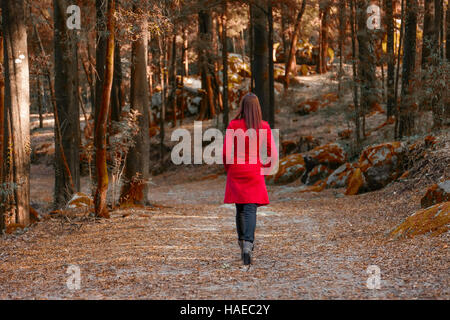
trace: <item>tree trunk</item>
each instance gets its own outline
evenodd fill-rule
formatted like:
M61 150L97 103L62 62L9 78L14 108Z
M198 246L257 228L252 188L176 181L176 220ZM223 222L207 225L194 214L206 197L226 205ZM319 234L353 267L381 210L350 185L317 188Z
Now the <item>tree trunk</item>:
M2 0L2 21L4 41L5 93L4 101L8 119L6 119L8 126L4 133L3 144L12 142L11 152L7 152L11 158L7 165L7 171L11 181L3 174L3 182L8 182L12 184L14 189L13 195L7 199L9 201L2 201L3 206L0 210L5 211L5 206L12 210L12 218L9 222L27 226L30 221L29 211L30 207L30 186L29 182L30 168L30 137L29 114L30 97L29 92L29 75L27 41L27 33L24 15L24 2L13 0Z
M249 37L249 49L250 65L251 73L250 86L249 91L252 92L254 91L254 38L255 37L254 32L254 24L253 22L254 18L253 11L251 3L249 5L248 15L249 25L248 23Z
M96 45L95 74L95 92L94 97L95 101L94 112L94 118L98 120L98 111L101 107L102 101L102 95L106 62L107 30L106 31L107 19L106 15L107 9L107 5L112 0L96 0L96 39L97 47Z
M338 95L340 99L342 96L342 78L344 74L343 65L343 60L344 54L343 54L345 38L346 38L347 25L346 12L346 0L339 0L339 10L338 14L339 20L339 64L338 87Z
M115 121L119 121L122 109L124 103L122 87L122 73L120 51L120 44L118 40L115 41L114 60L114 72L111 96L111 120Z
M40 75L37 76L38 98L38 102L39 122L39 128L43 129L43 121L44 121L43 117L43 113L45 108L44 99L44 86L41 79Z
M202 83L202 88L206 93L206 101L201 106L198 120L210 119L215 116L215 109L212 85L211 81L212 75L208 67L213 64L208 53L212 44L211 38L212 34L212 22L211 13L206 10L201 10L198 15L200 45L199 52L199 69L201 73Z
M395 112L394 108L395 102L395 91L394 84L395 76L394 37L394 31L393 8L393 0L385 0L386 19L387 35L387 91L387 118L393 116Z
M95 210L95 214L100 217L108 218L109 216L107 205L108 176L106 156L107 149L106 142L106 137L108 117L110 102L114 68L114 49L115 45L114 40L114 27L115 23L114 18L115 4L115 0L106 1L108 6L107 21L107 29L108 33L106 46L105 63L105 70L101 95L101 103L96 111L97 114L94 138L96 153L95 152L96 166L97 187L94 198ZM97 63L97 69L102 68L103 70L103 66Z
M78 85L78 65L76 41L73 37L74 33L66 28L66 16L65 14L68 4L66 0L54 0L53 4L54 8L54 46L55 68L55 96L57 112L60 128L55 125L55 146L62 145L62 148L55 148L55 176L54 203L55 207L61 207L71 198L72 194L80 189L80 172L79 155L80 135ZM68 169L67 171L64 161L64 157L67 162Z
M189 76L189 68L188 49L188 38L187 29L186 29L184 30L183 31L183 48L182 53L183 73L183 78ZM184 86L184 81L183 84Z
M358 41L359 77L361 94L360 101L360 107L362 112L363 122L363 137L365 134L365 115L368 111L378 100L376 72L376 55L374 49L374 45L373 32L367 28L367 8L369 4L366 0L357 0L357 20L358 28L357 37Z
M281 30L282 36L283 52L284 58L283 63L284 61L286 64L289 47L289 43L288 41L289 37L288 34L289 26L288 19L289 11L288 7L286 3L282 3L280 4L281 8Z
M287 56L285 51L286 60L285 67L284 86L284 90L288 89L289 85L289 74L295 70L296 66L296 51L298 39L300 35L300 31L301 21L305 10L306 4L306 0L303 0L302 5L298 13L294 30L291 40L289 48L289 52Z
M5 81L3 72L0 72L0 189L4 188L3 184L7 181L4 178L4 170L6 166L5 157L7 154L6 144L4 140L5 136L5 132L6 124L5 119L6 113L4 101L4 97ZM6 211L2 204L7 201L0 194L0 234L5 227L4 212ZM0 29L0 66L3 66L4 60L3 32L1 27Z
M428 65L432 63L430 60L433 53L435 53L436 47L437 49L438 39L436 38L435 21L435 13L434 6L435 0L424 0L424 13L423 34L422 57L421 65L423 69Z
M137 187L142 188L143 199L127 199L137 204L145 205L148 200L148 183L150 164L150 145L148 113L149 107L147 68L148 30L148 24L145 18L141 21L136 22L135 26L138 28L139 38L132 43L132 51L130 89L130 99L131 109L139 112L139 131L134 138L135 144L129 151L127 156L125 173L126 181L122 194L130 190L130 188ZM133 8L134 12L138 10L136 3ZM134 179L138 178L139 183Z
M406 135L412 135L414 128L414 102L412 98L412 93L413 89L411 85L412 76L414 73L415 68L416 44L417 12L418 6L417 0L406 0L406 12L405 35L403 55L401 100L400 107L398 135L401 138Z
M434 18L435 44L438 51L437 53L441 58L443 51L443 4L442 0L435 0L435 13Z
M353 89L354 114L355 130L355 138L358 151L361 145L361 137L360 114L361 116L360 107L358 93L358 82L357 73L358 73L356 61L356 19L355 4L355 0L349 0L350 4L350 21L351 31L352 53L352 67L353 79L352 83Z
M317 72L321 74L327 72L327 64L326 60L328 48L328 22L330 7L331 4L327 1L320 3L319 16L320 24L319 47L319 54L318 59Z
M446 19L446 58L449 63L450 61L450 3L447 4ZM449 111L450 113L450 110L446 110ZM450 109L449 107L448 109Z
M222 78L223 86L223 122L224 128L227 128L229 120L228 94L228 45L227 40L228 42L227 33L227 0L223 0L222 5L222 11L223 9L222 16L222 64L223 68L222 72L223 80Z
M268 121L271 128L274 128L275 122L275 103L274 80L274 76L273 45L274 40L273 19L273 13L272 0L268 0L268 30L269 28L268 37L268 53L269 51L268 57L269 79L269 104L268 108L269 116Z
M164 149L165 127L165 120L166 106L165 93L166 89L165 82L165 71L164 73L166 63L165 62L165 47L163 39L163 35L158 35L159 57L159 71L161 91L161 105L159 121L160 121L160 159L162 164L164 157Z
M177 123L177 107L176 92L177 88L176 69L176 58L177 60L176 52L177 54L176 45L176 29L174 25L173 35L172 36L171 52L170 75L169 74L170 79L169 80L171 87L170 95L169 100L172 107L173 117L173 123L172 127L176 127Z
M252 23L254 30L254 43L253 62L254 64L252 76L255 84L254 93L258 96L262 111L262 116L265 121L269 121L270 117L270 110L269 103L270 105L269 86L269 72L268 61L269 57L268 44L267 19L265 11L267 11L267 4L266 0L257 0L256 4L252 4L252 16L253 20Z

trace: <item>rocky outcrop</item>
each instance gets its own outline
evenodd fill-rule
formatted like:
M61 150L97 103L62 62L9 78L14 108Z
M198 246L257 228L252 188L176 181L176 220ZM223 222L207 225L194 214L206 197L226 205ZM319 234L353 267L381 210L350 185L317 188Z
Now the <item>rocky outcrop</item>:
M304 157L300 154L293 154L283 158L279 162L279 167L277 173L273 175L268 177L267 182L273 184L280 184L289 183L294 181L303 175L306 169L305 164Z
M367 186L370 191L376 190L382 188L403 174L403 157L405 150L405 146L400 141L380 144L375 146L371 146L363 150L360 157L358 165L367 183Z
M347 183L349 179L352 175L355 169L355 165L351 163L345 163L332 172L330 176L327 178L326 183L327 188L342 188L347 186Z
M421 204L422 208L427 208L433 205L443 202L450 201L450 180L446 180L437 184L432 185L427 191L421 200Z
M443 203L436 204L428 208L420 210L410 216L406 219L390 233L391 236L396 238L405 237L413 237L417 235L426 234L436 235L450 231L450 202L441 202Z
M346 195L355 195L365 188L366 184L366 181L364 176L360 168L356 168L352 173L348 180L347 187L345 194Z
M318 164L324 165L332 169L336 169L347 161L347 155L345 151L342 146L337 143L331 143L324 145L320 146L313 149L307 153L308 157Z
M321 164L320 164L316 166L309 172L308 173L305 182L306 185L314 185L317 181L321 181L326 179L326 178L334 171L325 165Z

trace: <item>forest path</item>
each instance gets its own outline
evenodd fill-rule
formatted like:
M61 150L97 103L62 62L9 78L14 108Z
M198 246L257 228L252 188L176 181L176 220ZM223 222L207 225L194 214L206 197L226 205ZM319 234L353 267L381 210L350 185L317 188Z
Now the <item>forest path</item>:
M413 209L404 204L407 198L417 204L414 194L406 194L393 200L387 200L386 194L389 190L353 197L342 197L333 189L319 193L299 193L299 185L268 187L272 204L258 209L254 264L249 268L241 266L236 238L233 205L222 205L225 175L206 175L204 179L187 178L180 172L154 177L150 198L159 205L155 208L114 211L110 219L86 223L76 226L53 219L39 223L22 235L0 239L0 298L62 299L66 298L131 299L292 299L351 298L449 298L448 257L448 234L439 238L419 237L414 239L389 241L385 233L402 219L398 208ZM365 285L368 277L366 270L369 265L378 265L381 272L381 289L369 290ZM68 290L66 283L70 275L66 273L69 264L80 267L81 283L79 290Z

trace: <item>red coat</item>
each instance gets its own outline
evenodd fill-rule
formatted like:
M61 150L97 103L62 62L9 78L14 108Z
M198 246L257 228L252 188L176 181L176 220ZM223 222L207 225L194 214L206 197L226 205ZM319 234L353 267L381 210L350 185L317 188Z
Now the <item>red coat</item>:
M227 178L224 203L255 203L259 205L264 205L269 204L269 200L265 182L265 178L261 171L261 167L269 167L271 163L261 164L260 153L261 147L267 147L267 155L272 157L272 161L278 161L274 142L269 124L265 121L262 122L261 129L267 130L266 136L257 129L256 136L245 136L245 148L240 149L238 145L238 136L242 137L248 134L244 119L231 120L227 129L227 133L223 145L223 161L227 174ZM235 131L235 136L233 140L229 129L237 130L242 128L242 131ZM253 142L257 149L250 148ZM233 157L231 162L230 157Z

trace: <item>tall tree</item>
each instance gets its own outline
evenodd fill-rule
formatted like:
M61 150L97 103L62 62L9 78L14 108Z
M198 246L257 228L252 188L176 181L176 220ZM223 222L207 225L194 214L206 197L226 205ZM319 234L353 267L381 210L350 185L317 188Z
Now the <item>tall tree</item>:
M319 54L317 64L317 73L327 73L327 64L326 60L328 49L328 28L329 22L328 22L331 5L331 2L327 0L323 0L319 2L319 18L320 22L319 41Z
M297 15L296 21L293 33L289 47L289 51L287 55L285 51L286 62L285 67L284 89L286 90L289 86L289 74L294 71L295 71L296 67L296 55L297 45L300 34L301 21L306 7L306 0L303 0L301 7Z
M57 206L62 206L69 200L73 193L80 189L80 172L79 155L80 135L78 85L78 65L76 35L74 31L70 30L66 27L66 20L65 13L70 2L67 0L53 0L54 14L54 48L55 70L55 97L58 121L60 126L55 125L55 146L62 145L62 148L55 148L55 175L54 204Z
M0 24L0 188L4 188L4 182L6 181L4 178L4 170L6 166L6 162L5 157L7 154L6 144L4 138L5 138L6 118L6 113L4 101L4 96L5 82L3 69L4 55L3 30L2 26ZM5 225L4 216L5 209L7 209L2 206L6 199L3 199L3 196L0 195L1 204L0 205L0 232L4 229Z
M423 35L422 58L421 62L422 68L424 68L431 63L430 59L433 53L437 53L435 51L437 47L438 41L436 37L435 23L434 18L435 20L435 9L434 11L435 0L424 0L424 12Z
M274 128L275 122L275 102L274 79L274 67L273 50L274 39L273 16L273 7L272 0L267 0L268 2L268 50L269 52L268 57L268 61L269 75L268 73L269 81L269 101L268 112L269 116L268 121L271 128Z
M106 148L106 137L108 116L110 105L111 92L114 68L114 49L115 45L114 41L115 23L114 15L115 9L115 0L108 0L106 4L107 6L107 38L105 60L105 70L101 94L101 102L99 106L96 110L95 129L94 138L97 186L94 198L95 212L98 217L109 217L107 205L108 178ZM104 67L97 63L97 69Z
M201 9L198 14L199 38L200 39L199 46L199 66L202 82L202 88L205 94L201 106L199 114L199 120L208 119L215 116L215 112L214 95L212 85L212 80L213 76L210 69L213 65L209 54L212 44L212 19L210 9Z
M393 0L385 0L385 12L386 10L385 22L387 30L387 116L388 118L394 115L395 110L394 109L395 90L394 85L395 76L394 47L394 31L393 8Z
M449 63L450 61L450 3L447 4L446 19L446 58ZM446 111L448 111L450 112L449 110ZM448 109L450 109L449 107Z
M6 209L11 210L11 218L10 223L28 225L30 221L30 184L29 180L30 172L30 140L29 109L30 104L29 83L29 73L26 24L25 15L25 5L23 1L17 0L2 0L2 21L4 41L5 93L4 99L6 115L5 119L7 126L3 139L3 146L8 149L9 162L0 164L6 167L0 183L9 183L13 190L12 196L2 199L0 210L3 214Z
M140 17L135 26L137 29L137 40L132 43L130 98L131 109L139 112L139 131L135 137L135 144L129 151L127 156L125 173L126 181L123 191L128 191L131 186L137 182L132 179L138 178L141 182L139 184L142 188L143 199L133 199L133 202L144 205L148 200L148 187L147 180L149 176L150 163L149 114L149 105L148 82L147 72L148 32L148 25L146 17ZM138 0L133 0L133 10L138 16L141 11Z
M338 86L338 94L340 99L342 95L341 87L342 79L344 73L343 67L344 49L344 45L345 39L347 35L347 28L346 5L346 0L339 0L338 10L339 28L339 66L338 81L339 79Z
M110 0L96 0L96 42L95 73L95 89L94 100L95 98L94 115L95 113L94 119L98 119L98 111L102 102L102 94L104 79L104 75L106 63L106 57L107 35L108 35L107 28L107 6Z
M356 14L355 10L356 10L355 0L349 0L350 14L351 44L352 42L352 73L353 79L352 83L353 91L354 112L355 132L355 137L357 148L359 149L361 145L361 132L360 117L361 113L358 92L358 84L357 73L358 75L356 52Z
M406 135L412 135L414 128L414 103L412 95L413 88L411 80L415 69L417 21L417 13L418 5L417 0L406 0L406 10L405 33L403 56L402 75L402 81L401 98L399 114L399 120L398 137L402 137Z
M269 122L270 116L269 75L269 70L268 61L269 57L268 44L267 19L266 13L267 11L267 4L266 0L259 0L251 4L252 16L252 23L254 31L253 48L254 46L253 55L253 71L252 75L255 84L254 93L258 96L261 106L263 119Z
M111 96L111 120L116 121L120 121L120 116L124 102L124 95L122 87L122 66L120 54L120 42L116 38L115 42L114 59L114 72Z
M223 71L222 69L223 80L222 78L223 86L223 123L225 129L228 125L229 119L228 94L228 53L227 22L227 0L223 0L222 3L222 65Z
M362 126L363 134L365 134L365 113L378 101L376 71L376 56L374 46L373 31L367 28L367 8L370 3L364 0L357 0L357 25L358 53L359 65L358 72L359 77L361 94L360 99L360 107L362 112L363 120Z

